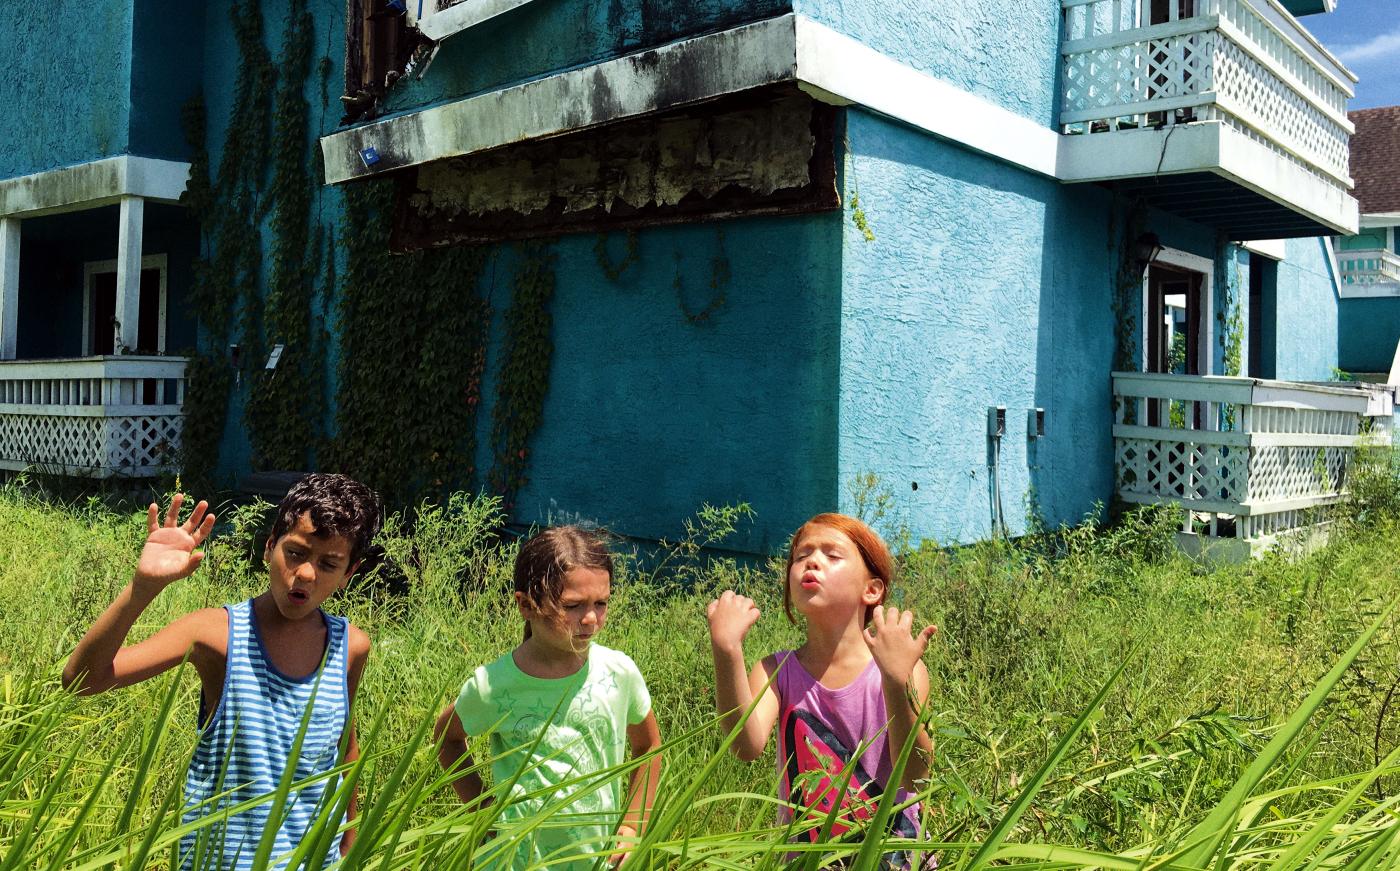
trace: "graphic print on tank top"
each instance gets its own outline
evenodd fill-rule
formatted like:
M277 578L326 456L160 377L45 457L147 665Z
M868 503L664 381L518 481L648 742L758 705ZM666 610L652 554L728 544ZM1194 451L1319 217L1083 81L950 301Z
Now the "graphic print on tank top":
M781 731L786 759L784 778L790 800L794 805L807 808L824 819L840 801L843 810L833 823L830 834L837 837L848 831L855 822L864 821L872 816L883 791L882 787L855 756L856 748L847 747L835 733L813 713L795 708L789 708L783 712ZM900 837L917 838L917 830L913 820L902 812L890 816L890 834ZM803 833L807 841L816 842L820 835L820 826ZM849 767L849 781L843 784L844 772Z

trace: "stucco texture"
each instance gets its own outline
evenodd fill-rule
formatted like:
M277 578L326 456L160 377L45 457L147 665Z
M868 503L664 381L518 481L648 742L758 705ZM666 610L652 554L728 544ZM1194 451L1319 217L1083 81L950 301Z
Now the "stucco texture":
M920 0L914 3L889 0L793 0L794 10L853 38L895 60L950 83L1013 112L1047 126L1054 126L1056 115L1060 22L1060 3L1017 0Z
M44 3L0 2L0 87L5 94L5 109L0 115L0 178L14 177L125 153L129 139L132 0L56 0Z
M1282 380L1323 381L1331 379L1338 364L1338 295L1325 248L1326 240L1317 238L1287 240L1287 258L1277 264L1275 296L1275 377Z
M1108 196L1096 188L1066 188L965 151L861 111L850 110L847 201L856 194L874 239L867 242L848 206L843 226L840 475L843 485L862 473L875 473L898 499L899 512L916 536L957 543L986 537L992 530L987 407L1005 405L1008 428L1001 444L1000 474L1003 514L1012 533L1024 531L1031 511L1050 524L1074 521L1110 496L1113 479L1108 376L1114 344L1109 295ZM1047 436L1034 442L1027 440L1027 411L1038 406L1046 410Z

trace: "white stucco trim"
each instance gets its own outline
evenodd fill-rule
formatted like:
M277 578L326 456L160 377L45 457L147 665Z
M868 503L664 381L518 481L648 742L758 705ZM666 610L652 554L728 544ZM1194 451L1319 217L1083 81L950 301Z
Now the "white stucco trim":
M409 23L430 39L437 41L467 29L532 1L528 0L463 0L441 11L436 8L437 0L407 0Z
M176 202L185 190L190 168L188 163L127 155L122 155L18 177L0 180L0 217L26 218L119 203L123 197L136 197L159 202Z
M1268 240L1255 240L1240 242L1241 247L1252 253L1278 261L1285 260L1287 256L1286 251L1286 239L1272 239Z
M321 139L327 183L335 184L389 170L482 151L525 140L551 136L783 82L794 82L825 103L860 105L975 150L1054 178L1060 135L1053 130L885 56L825 26L793 13L549 76L545 78L329 134ZM365 148L374 148L379 161L370 166L361 156Z
M1372 213L1360 215L1360 227L1364 228L1381 227L1392 227L1396 225L1400 225L1400 212L1393 212L1389 213Z
M1219 120L1169 126L1161 130L1148 129L1063 136L1059 149L1058 177L1063 181L1081 182L1211 171L1290 208L1342 234L1355 234L1359 222L1358 205L1345 188L1326 180Z
M1389 282L1364 285L1341 285L1339 292L1340 298L1345 299L1378 298L1385 298L1400 297L1400 283Z
M797 72L799 82L820 100L823 93L834 96L840 102L857 104L961 145L1051 178L1056 177L1061 135L1054 130L896 60L841 33L801 16L796 16Z

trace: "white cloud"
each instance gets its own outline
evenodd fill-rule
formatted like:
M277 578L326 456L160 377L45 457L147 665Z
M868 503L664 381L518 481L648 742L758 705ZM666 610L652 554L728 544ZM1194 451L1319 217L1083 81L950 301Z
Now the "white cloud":
M1339 58L1347 65L1361 65L1379 59L1390 59L1400 68L1400 28L1390 32L1380 34L1365 42L1355 45L1340 47L1337 52Z

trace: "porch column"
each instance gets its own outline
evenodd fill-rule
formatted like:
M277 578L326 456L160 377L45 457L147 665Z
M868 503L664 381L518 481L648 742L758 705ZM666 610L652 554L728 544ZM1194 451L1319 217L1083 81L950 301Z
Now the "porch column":
M17 330L21 230L20 219L11 217L0 217L0 359L16 359Z
M114 346L115 353L133 353L137 347L139 319L144 199L137 197L123 197L120 202L119 238L118 242L115 316L118 323Z

